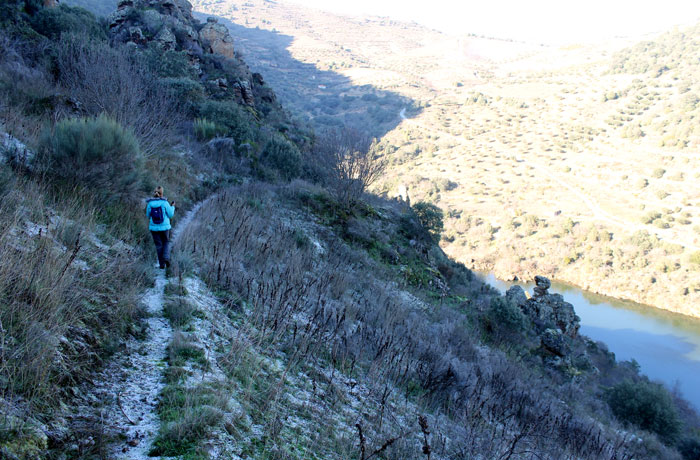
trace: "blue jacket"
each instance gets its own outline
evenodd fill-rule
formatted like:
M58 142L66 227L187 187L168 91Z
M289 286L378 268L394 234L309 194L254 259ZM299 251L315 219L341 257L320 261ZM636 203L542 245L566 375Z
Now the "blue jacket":
M147 201L146 214L149 218L149 230L154 231L161 231L170 230L171 228L170 219L174 216L175 207L168 202L166 198L152 198ZM163 222L160 224L154 224L150 216L150 209L157 207L163 207Z

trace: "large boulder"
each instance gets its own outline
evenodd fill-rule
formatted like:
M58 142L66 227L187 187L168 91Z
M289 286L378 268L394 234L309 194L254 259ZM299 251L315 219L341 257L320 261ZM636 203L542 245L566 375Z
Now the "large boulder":
M199 33L203 49L213 54L217 54L225 57L231 59L235 57L234 48L234 42L226 26L219 24L216 18L209 17L206 23Z

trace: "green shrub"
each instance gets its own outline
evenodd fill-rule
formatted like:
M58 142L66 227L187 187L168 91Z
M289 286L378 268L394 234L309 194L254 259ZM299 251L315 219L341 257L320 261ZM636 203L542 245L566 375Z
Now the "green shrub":
M296 146L289 141L279 136L274 136L266 143L262 153L262 158L266 165L278 171L280 177L289 180L298 176L301 170L302 161L301 154Z
M216 137L221 137L227 134L228 130L226 128L209 121L206 119L195 119L193 126L195 135L198 140L203 141L207 141L212 139Z
M651 211L642 217L641 221L646 224L650 224L654 222L656 220L661 218L662 216L661 212L655 211Z
M54 8L41 8L31 19L31 25L34 30L43 35L53 40L58 40L63 32L80 34L103 40L107 37L104 29L99 23L93 14L83 8L61 5Z
M122 199L133 195L137 191L140 184L142 162L137 141L132 133L113 120L104 116L94 118L77 118L63 120L56 125L53 134L46 134L42 140L37 160L37 166L39 171L67 185L95 189L108 201L118 198Z
M419 222L415 213L406 213L401 216L399 228L400 233L410 240L430 240L432 237L423 226Z
M501 327L511 331L518 331L522 330L525 324L525 317L520 308L516 305L514 305L503 297L494 297L491 301L489 309L489 315L493 321Z
M194 71L187 52L172 50L164 51L158 47L155 43L151 43L143 55L146 64L150 70L160 77L167 78L173 78L196 79L197 77Z
M440 236L444 229L443 212L439 207L431 203L423 202L419 202L411 206L416 215L420 223L431 235L435 241L439 241Z
M190 104L196 103L204 99L205 95L202 85L192 79L186 78L180 78L170 77L160 79L160 83L171 92L173 98L181 103Z
M656 168L652 173L652 177L657 178L661 178L666 172L666 170L662 168Z
M636 425L643 429L656 433L666 442L672 442L679 433L681 424L677 411L670 394L662 385L645 381L638 382L624 381L609 389L606 396L613 413L619 420Z
M246 112L237 104L231 101L212 101L211 100L203 103L199 108L199 116L226 129L226 136L233 138L239 145L247 141L255 140L254 129L255 123L251 115Z
M692 264L700 265L700 251L696 251L690 255L689 260Z

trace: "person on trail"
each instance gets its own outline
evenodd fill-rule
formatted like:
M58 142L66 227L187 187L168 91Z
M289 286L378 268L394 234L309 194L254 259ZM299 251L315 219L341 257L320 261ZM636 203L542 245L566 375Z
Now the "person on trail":
M159 265L160 270L170 266L170 233L171 227L170 220L173 216L175 211L175 202L170 202L163 196L164 192L162 187L158 186L155 190L152 198L147 201L146 214L149 218L149 227L156 247Z

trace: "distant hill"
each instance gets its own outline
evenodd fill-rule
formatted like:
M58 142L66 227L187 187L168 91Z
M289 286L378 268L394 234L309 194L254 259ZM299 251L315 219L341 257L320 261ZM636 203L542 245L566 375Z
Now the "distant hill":
M560 47L533 46L472 36L452 37L415 25L378 18L351 18L324 13L281 2L217 0L195 2L195 10L228 18L241 50L254 68L265 73L285 102L303 112L317 127L349 123L348 113L399 112L395 97L376 99L372 93L411 98L403 120L391 120L397 126L382 136L381 147L392 165L379 190L392 196L404 185L412 200L427 200L440 206L447 214L444 250L473 268L495 271L499 277L529 279L539 272L603 293L692 315L700 316L700 258L700 190L692 185L700 178L700 167L693 153L697 149L698 27L670 32L638 44L628 39L592 46L583 44ZM318 88L314 75L355 82L354 93ZM257 34L284 37L282 60L252 38ZM307 74L290 72L285 63L290 57L305 64ZM374 130L373 118L359 118L363 129Z

